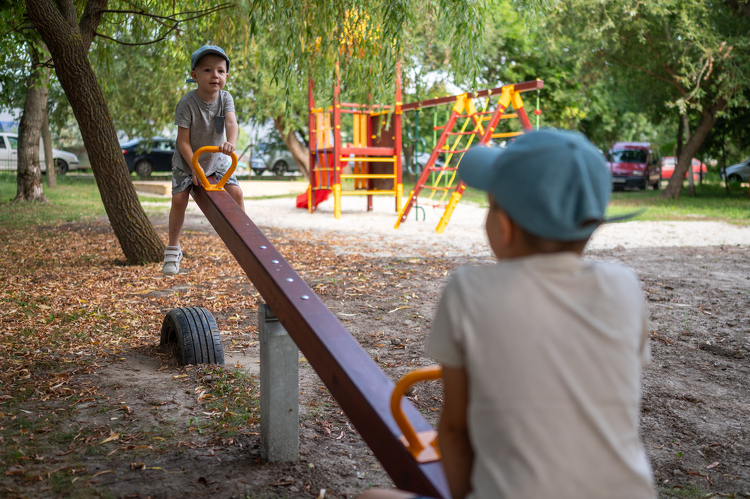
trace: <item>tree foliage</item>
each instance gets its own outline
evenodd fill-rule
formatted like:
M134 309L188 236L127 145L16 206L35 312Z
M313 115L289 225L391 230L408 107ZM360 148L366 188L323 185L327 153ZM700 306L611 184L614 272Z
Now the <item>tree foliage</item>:
M729 109L748 107L746 92L750 83L746 76L750 70L750 14L744 1L697 2L686 0L657 0L646 2L631 0L616 0L591 2L583 0L559 0L550 4L545 17L540 19L551 40L559 40L578 57L578 68L589 67L588 73L608 74L621 79L646 103L656 102L655 110L665 107L674 109L673 118L686 113L699 117L697 123L679 158L675 172L664 195L676 198L680 193L682 176L718 118Z

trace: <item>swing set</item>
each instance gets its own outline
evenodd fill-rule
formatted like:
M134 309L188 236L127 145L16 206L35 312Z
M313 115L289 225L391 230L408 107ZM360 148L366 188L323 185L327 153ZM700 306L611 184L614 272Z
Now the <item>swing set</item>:
M476 145L486 145L493 139L510 139L533 129L520 93L537 90L536 126L539 127L539 93L543 86L543 80L537 80L464 94L406 104L401 107L402 111L416 111L414 139L419 138L418 115L422 109L453 103L447 114L445 125L437 126L437 112L433 127L434 145L432 152L399 215L394 228L398 229L406 220L411 208L421 209L418 203L420 193L424 190L430 191L425 203L435 208L444 210L436 229L439 234L444 231L466 187L457 177L458 167L464 153L471 148L476 139ZM519 119L522 131L497 131L500 120ZM441 154L443 158L442 164L437 164ZM505 113L511 105L513 113ZM493 104L494 96L499 96Z

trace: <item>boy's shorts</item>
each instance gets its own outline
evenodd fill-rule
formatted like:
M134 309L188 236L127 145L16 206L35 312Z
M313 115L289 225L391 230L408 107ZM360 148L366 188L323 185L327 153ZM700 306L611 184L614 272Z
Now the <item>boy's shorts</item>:
M192 175L189 174L178 168L172 168L172 195L173 195L191 188L192 184ZM208 176L214 175L217 180L221 179L228 169L229 165L222 166L214 173ZM226 183L226 185L234 185L239 186L238 180L234 174L232 174Z

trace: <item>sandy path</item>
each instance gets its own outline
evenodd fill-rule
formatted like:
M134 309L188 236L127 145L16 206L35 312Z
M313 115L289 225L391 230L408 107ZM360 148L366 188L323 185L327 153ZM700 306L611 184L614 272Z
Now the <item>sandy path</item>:
M246 201L247 213L258 226L301 230L328 231L334 236L332 245L342 252L361 251L362 245L371 249L371 256L397 256L401 257L427 255L468 256L480 257L489 255L483 227L487 209L468 203L459 203L443 235L434 233L442 211L424 208L425 221L415 219L415 209L411 213L408 220L397 230L392 229L396 219L393 198L374 197L374 211L367 213L364 197L344 197L342 202L343 214L340 220L333 218L333 200L325 201L313 215L302 209L294 208L294 199L284 198ZM677 221L665 222L633 221L606 225L597 230L588 246L592 251L600 249L693 246L750 246L750 228L712 221ZM205 219L195 203L191 203L188 209L187 226L206 225ZM347 236L356 236L357 241L347 242Z

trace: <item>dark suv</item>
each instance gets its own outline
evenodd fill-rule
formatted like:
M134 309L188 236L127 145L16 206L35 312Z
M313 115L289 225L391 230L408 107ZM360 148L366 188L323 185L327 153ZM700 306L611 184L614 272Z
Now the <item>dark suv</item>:
M153 171L172 171L172 156L175 150L175 140L161 137L155 137L149 140L134 139L121 144L122 152L123 153L130 173L135 171L138 176L145 179L150 176Z

